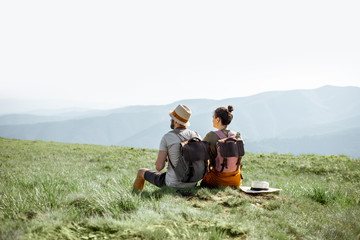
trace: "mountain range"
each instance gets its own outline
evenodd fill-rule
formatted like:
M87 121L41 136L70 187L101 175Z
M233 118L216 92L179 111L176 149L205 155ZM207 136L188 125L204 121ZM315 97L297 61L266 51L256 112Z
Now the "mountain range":
M246 97L233 98L220 100L202 99L185 100L165 105L143 106L131 106L108 110L86 111L73 109L72 111L45 115L27 114L9 114L0 116L0 137L9 138L107 145L116 145L149 148L158 148L161 137L170 129L170 119L168 113L180 103L187 105L192 110L191 123L190 129L197 131L203 137L212 129L212 113L218 106L234 105L234 119L228 128L240 132L245 142L246 151L257 153L275 152L280 153L305 154L311 153L324 155L337 154L343 154L358 158L360 158L360 87L343 87L325 86L320 88L311 90L299 90L266 92Z

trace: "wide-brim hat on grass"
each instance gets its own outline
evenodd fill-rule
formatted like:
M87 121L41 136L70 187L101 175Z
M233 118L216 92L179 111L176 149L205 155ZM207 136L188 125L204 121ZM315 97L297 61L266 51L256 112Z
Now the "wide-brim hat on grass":
M269 187L269 183L265 181L252 181L252 183L251 187L241 186L240 189L246 193L254 194L265 193L270 193L277 192L281 191L281 189L275 188L271 188Z
M186 106L182 104L179 104L175 109L175 110L169 112L170 117L175 121L182 125L186 127L190 126L189 119L191 115L191 110Z

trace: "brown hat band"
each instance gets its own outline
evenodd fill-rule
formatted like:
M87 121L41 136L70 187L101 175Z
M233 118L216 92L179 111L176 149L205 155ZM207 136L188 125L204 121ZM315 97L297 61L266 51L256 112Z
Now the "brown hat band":
M184 123L187 123L189 121L185 119L184 119L178 115L174 110L172 113L175 118L176 116L176 118Z

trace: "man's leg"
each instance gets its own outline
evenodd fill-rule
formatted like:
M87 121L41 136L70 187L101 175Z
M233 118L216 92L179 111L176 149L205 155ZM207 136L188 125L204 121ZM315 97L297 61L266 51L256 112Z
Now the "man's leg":
M143 168L142 168L138 170L138 173L133 186L133 190L141 190L144 188L145 182L146 181L147 181L156 186L161 188L161 187L165 186L165 178L166 172L160 173L162 172L155 172L155 171Z
M134 182L133 186L133 190L141 190L143 189L145 184L145 180L144 176L145 172L149 170L149 169L144 168L140 168L138 171L137 176Z

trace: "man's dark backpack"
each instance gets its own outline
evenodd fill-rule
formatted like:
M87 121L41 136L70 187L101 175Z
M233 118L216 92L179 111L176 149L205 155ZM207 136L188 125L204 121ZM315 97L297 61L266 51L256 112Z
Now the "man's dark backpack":
M181 140L180 147L180 156L176 166L173 165L170 159L169 160L170 164L174 170L176 175L181 182L197 182L202 179L207 171L210 149L209 143L205 141L201 141L199 138L195 137L189 138L191 139L186 139L178 130L171 131L176 134Z

